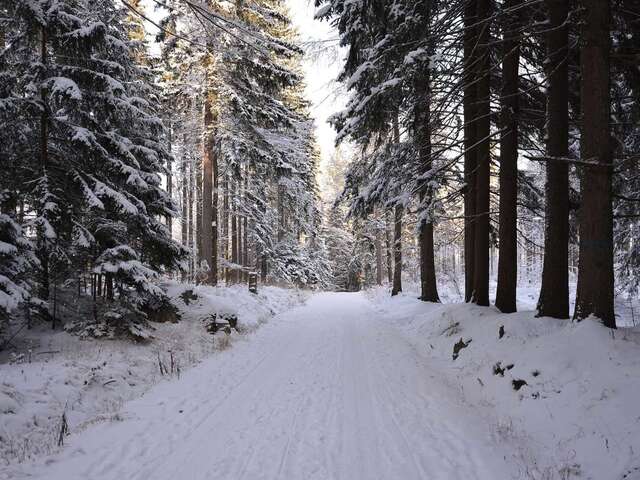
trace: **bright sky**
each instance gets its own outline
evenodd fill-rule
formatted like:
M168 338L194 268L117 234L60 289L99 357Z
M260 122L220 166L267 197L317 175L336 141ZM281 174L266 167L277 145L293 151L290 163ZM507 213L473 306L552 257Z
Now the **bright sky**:
M335 50L336 42L326 42L328 40L337 38L337 34L326 21L321 22L314 19L315 8L312 0L287 0L294 24L300 33L301 40L305 42L311 40L320 41L320 46L326 46L328 50L318 55L307 55L304 64L307 88L307 96L313 105L311 113L315 120L317 131L317 137L322 153L323 163L329 159L334 150L335 132L331 126L327 124L327 118L344 107L344 96L340 95L334 82L341 68L343 53Z

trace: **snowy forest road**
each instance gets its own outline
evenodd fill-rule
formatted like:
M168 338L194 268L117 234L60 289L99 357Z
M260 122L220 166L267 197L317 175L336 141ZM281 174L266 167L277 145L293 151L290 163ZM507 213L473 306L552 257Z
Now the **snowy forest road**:
M69 445L61 453L35 465L20 465L14 477L54 480L178 480L253 480L258 479L321 480L400 480L511 479L500 455L491 450L488 432L479 425L473 415L449 401L450 390L438 385L423 355L384 320L363 294L324 293L313 296L305 305L278 316L251 335L184 374L179 380L159 384L143 397L124 406L120 421L97 424L69 438Z

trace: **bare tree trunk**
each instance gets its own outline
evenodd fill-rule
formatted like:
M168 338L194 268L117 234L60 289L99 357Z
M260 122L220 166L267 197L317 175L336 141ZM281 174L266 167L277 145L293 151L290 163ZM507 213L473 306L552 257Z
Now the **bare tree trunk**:
M247 171L246 167L242 167L240 171L242 172L240 183L240 198L242 209L238 219L239 241L238 250L239 262L243 268L240 272L240 282L244 283L247 280L246 275L246 238L247 234L246 227L247 226L246 217L244 214L244 206L246 205L247 187Z
M395 208L394 231L394 268L392 292L392 297L403 291L402 290L402 220L404 208L402 205L398 204Z
M490 157L491 153L490 136L490 57L489 44L490 40L491 4L490 0L477 0L478 34L477 102L476 123L477 144L476 191L476 197L474 267L474 284L473 301L477 304L483 306L489 306L489 269L490 205Z
M188 200L187 161L187 155L183 152L181 167L180 165L181 177L181 207L182 211L181 224L181 239L182 245L186 247L188 243L188 218L187 220L188 212L187 208ZM187 139L186 134L183 137L183 148L186 153L186 143Z
M421 300L431 302L439 302L436 280L434 242L434 228L431 209L434 192L433 191L431 178L424 178L420 193L420 210L418 232L418 243L420 255L419 264L420 268ZM418 106L415 111L414 122L414 135L418 144L419 159L423 175L428 175L432 168L431 117L431 73L428 66L417 82L415 86L418 97ZM431 2L421 2L420 14L424 17L427 24L431 21ZM434 55L434 49L429 45L427 54ZM429 30L424 34L429 39Z
M249 257L248 246L248 219L245 214L243 217L243 245L242 252L243 250L242 264L245 268L243 272L243 281L248 282L249 275L248 274ZM249 169L245 167L245 201L247 200L249 189L249 182L248 178L249 174Z
M97 292L96 279L97 275L92 273L91 278L91 283L92 305L92 310L93 318L94 322L97 322L98 318L97 301Z
M238 246L237 244L238 260L238 265L243 267L243 260L244 256L243 247L243 216L238 214L237 219L237 227L238 233L237 238ZM240 283L244 281L244 271L239 269L238 274L238 282Z
M194 250L194 233L193 197L194 183L193 170L194 170L192 161L190 161L188 165L188 174L189 182L187 192L187 217L188 227L187 238L189 249L191 250L190 269L189 275L190 281L194 280L193 273L194 275L194 262L197 257L196 253Z
M437 289L435 266L434 235L434 225L432 220L426 221L422 219L419 229L420 272L421 294L420 299L429 302L439 302L439 297ZM428 186L426 191L421 192L421 203L428 205L430 204L433 193ZM425 168L431 170L431 160L425 160ZM431 149L429 140L429 154Z
M230 243L229 230L229 187L230 189L229 175L228 170L224 176L224 183L223 187L224 191L223 210L223 234L224 238L223 253L224 258L227 263L230 261L229 250ZM225 281L228 285L230 282L230 269L225 266L224 273Z
M235 179L231 179L232 191L232 198L231 205L232 203L231 222L231 246L232 256L231 260L234 265L231 274L231 283L238 283L238 272L237 268L238 260L238 232L237 211L235 203L236 193L236 183Z
M518 187L517 182L518 164L519 81L520 41L521 16L520 9L523 0L506 0L503 8L509 13L505 13L505 21L503 47L503 80L501 96L501 124L502 131L500 141L500 165L499 242L498 279L496 297L496 307L505 313L516 312L517 268L517 199Z
M537 306L537 315L564 319L569 317L568 256L569 230L569 171L567 162L555 160L546 162L546 176L545 195L546 199L544 255L541 290ZM568 29L567 24L569 8L567 0L546 0L549 17L549 25L547 37L547 75L548 79L547 100L547 142L546 155L551 158L568 158L569 126L568 93Z
M187 168L187 162L186 147L187 137L185 133L183 136L183 148L184 150L182 158L182 162L180 167L181 175L181 242L184 247L188 247L188 191ZM187 277L187 271L182 271L182 282L186 281Z
M43 226L39 226L37 229L38 258L40 262L40 290L39 295L40 299L46 302L49 300L50 290L49 250L45 236L45 230ZM48 144L49 111L47 104L47 92L43 82L40 92L42 107L42 111L40 119L40 163L41 173L43 177L47 176L49 159ZM46 29L43 25L41 29L41 64L43 65L44 75L48 75L46 69L48 64L47 45L48 38ZM38 215L44 216L44 208L39 207ZM48 310L42 309L42 313L46 317L50 316Z
M376 282L379 286L383 284L383 269L382 234L379 225L377 225L376 228L375 244L376 256Z
M203 180L202 161L198 161L195 165L194 175L195 187L194 193L195 195L195 214L194 212L195 220L194 232L195 236L195 243L197 251L196 264L196 271L198 272L203 261L207 260L203 253L203 219L202 214L203 202L202 200L203 188L202 184Z
M583 168L581 183L582 203L580 209L580 238L579 267L575 319L580 320L592 315L600 318L606 327L615 328L614 301L612 184L612 154L610 142L610 20L610 0L581 0L584 16L582 28L581 63L581 92L583 123L581 139L581 160L594 164Z
M278 184L277 187L277 197L278 219L278 228L277 239L279 243L284 239L285 231L286 217L285 210L283 204L284 203L283 196L282 186Z
M477 95L475 83L477 79L475 75L477 58L476 49L477 34L476 17L476 0L466 0L464 11L464 73L463 77L464 87L463 95L464 127L464 177L465 181L464 194L464 254L465 276L465 302L471 302L473 294L474 271L475 263L475 231L476 209L476 176L477 158L475 145L477 141L476 122L476 107Z
M105 281L106 299L110 301L114 301L113 280L113 275L109 273L108 272L105 276Z
M393 268L392 251L393 249L391 243L391 230L389 226L391 223L391 219L388 211L384 211L384 220L385 218L384 227L385 244L387 255L387 279L391 285L393 282Z
M214 275L213 284L217 286L219 278L218 267L218 255L219 233L219 181L218 177L219 173L218 160L217 153L215 149L215 141L212 145L213 153L213 169L212 167L213 179L212 206L212 251L211 264L212 274Z
M215 226L213 215L213 187L214 155L214 134L213 129L215 120L213 111L212 94L208 93L204 104L203 121L203 155L202 170L203 174L202 185L202 229L201 234L202 258L208 265L209 269L207 273L206 283L210 285L215 285L217 280L215 260L214 261L213 240Z
M172 124L170 120L168 122L167 134L168 136L168 147L169 155L167 158L167 193L169 198L173 201L173 187L172 156ZM166 219L167 223L167 227L169 231L169 234L172 238L173 224L173 219L172 215L168 215Z

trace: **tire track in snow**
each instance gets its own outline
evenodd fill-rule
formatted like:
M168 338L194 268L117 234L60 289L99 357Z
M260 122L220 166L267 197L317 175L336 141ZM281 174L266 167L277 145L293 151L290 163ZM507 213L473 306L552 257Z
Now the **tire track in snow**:
M491 459L492 452L477 428L468 428L473 421L469 414L449 403L448 389L434 383L425 358L384 321L361 294L322 294L314 296L307 305L275 318L245 342L238 342L232 349L211 358L176 381L159 385L140 400L129 404L126 412L132 416L122 422L96 426L72 438L72 446L53 458L51 464L25 466L24 474L35 480L173 480L181 478L192 480L419 480L444 479L487 480L512 478Z

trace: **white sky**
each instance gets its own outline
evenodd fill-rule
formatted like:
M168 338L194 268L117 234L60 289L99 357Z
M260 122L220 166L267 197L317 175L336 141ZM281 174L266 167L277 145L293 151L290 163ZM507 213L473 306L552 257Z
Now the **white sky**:
M329 159L334 150L335 132L331 126L327 124L327 118L344 107L344 96L336 91L337 87L334 82L341 68L343 53L333 48L329 48L329 50L320 55L309 55L305 57L304 66L306 77L306 90L308 99L312 102L312 109L311 113L315 120L317 132L317 139L322 152L323 163ZM337 34L326 21L321 22L314 19L315 8L312 0L287 0L294 26L298 29L302 41L317 40L327 47L335 47L335 42L326 42L327 40L337 38Z

